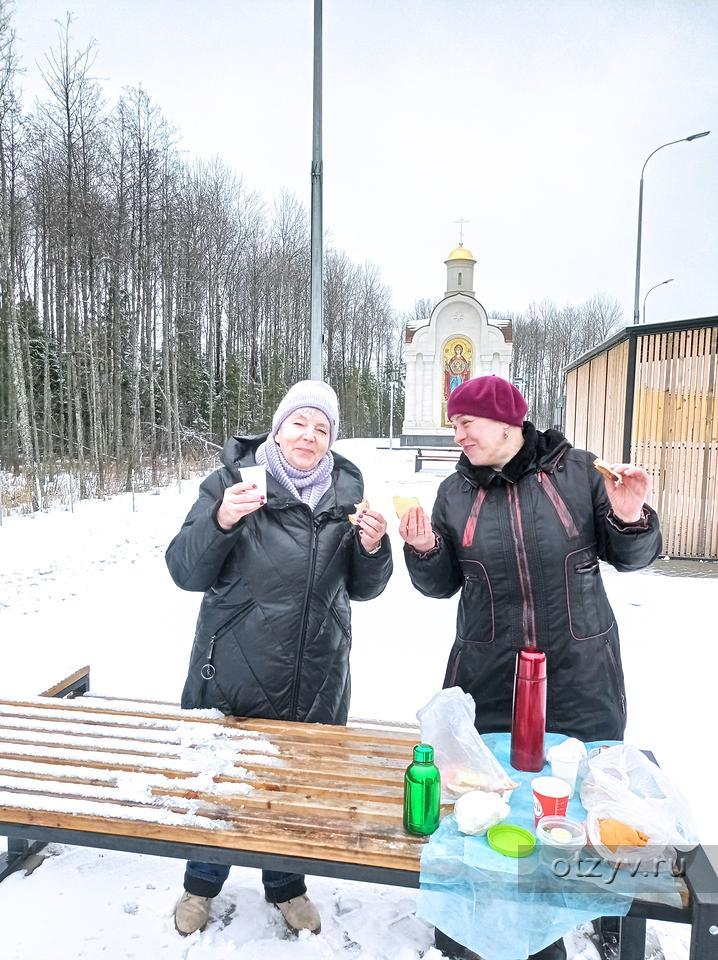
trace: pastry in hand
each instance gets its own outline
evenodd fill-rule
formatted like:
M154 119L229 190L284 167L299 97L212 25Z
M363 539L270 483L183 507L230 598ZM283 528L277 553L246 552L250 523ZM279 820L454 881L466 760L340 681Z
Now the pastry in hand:
M633 847L642 847L647 845L649 840L648 836L630 825L618 820L608 818L599 820L599 829L602 844L613 852L617 852L619 848L628 846Z
M359 515L365 511L369 509L369 505L368 500L364 499L359 503L355 504L356 512L347 516L350 523L354 525L358 525L359 519Z
M606 478L615 481L615 483L619 484L623 482L621 475L614 470L612 468L606 461L600 458L596 458L593 462L594 468Z
M393 503L398 517L400 520L409 509L420 506L419 500L415 497L411 497L393 496Z

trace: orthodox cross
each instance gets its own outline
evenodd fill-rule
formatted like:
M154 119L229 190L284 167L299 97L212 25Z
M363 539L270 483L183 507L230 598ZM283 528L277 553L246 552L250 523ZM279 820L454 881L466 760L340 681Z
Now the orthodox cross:
M458 224L460 228L460 245L463 245L463 225L470 222L464 218L460 218L460 219L454 222Z

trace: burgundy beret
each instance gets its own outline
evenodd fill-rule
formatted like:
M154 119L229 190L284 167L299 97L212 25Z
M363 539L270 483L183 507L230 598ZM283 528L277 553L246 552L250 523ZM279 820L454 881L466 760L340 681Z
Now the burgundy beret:
M521 427L527 412L528 404L518 389L509 382L495 375L488 375L475 378L467 381L451 392L447 406L447 415L449 419L457 415L466 415L486 418Z

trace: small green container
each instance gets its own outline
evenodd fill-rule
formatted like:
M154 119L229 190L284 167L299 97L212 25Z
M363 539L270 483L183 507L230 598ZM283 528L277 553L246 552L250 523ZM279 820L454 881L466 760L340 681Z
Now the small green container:
M434 748L427 744L416 744L413 750L413 761L407 768L404 778L404 808L403 823L407 832L418 835L429 835L437 829L440 821L440 800L441 788L440 773L434 762Z
M535 836L526 829L518 825L507 823L493 825L487 832L487 841L490 847L502 855L515 858L528 857L534 850L536 842Z

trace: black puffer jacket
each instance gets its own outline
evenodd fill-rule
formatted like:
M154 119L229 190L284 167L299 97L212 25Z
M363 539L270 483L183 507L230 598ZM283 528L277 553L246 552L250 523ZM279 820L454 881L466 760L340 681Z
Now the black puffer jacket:
M173 581L184 590L204 591L182 702L183 708L215 707L230 715L342 724L349 710L351 627L350 600L369 600L381 594L393 570L389 538L385 535L377 554L367 555L347 517L363 497L363 479L356 466L335 452L332 484L313 512L267 474L267 504L241 520L230 532L223 532L214 519L225 489L240 480L240 466L253 464L255 450L265 437L231 438L222 454L223 466L201 483L200 494L165 556Z
M592 467L593 454L575 448L557 431L538 433L530 423L524 424L524 448L499 473L488 467L473 467L463 454L455 472L440 484L431 522L440 539L437 550L423 557L405 547L406 562L413 584L428 597L449 597L461 588L455 641L447 667L444 686L458 685L473 696L477 706L476 725L480 732L510 730L516 651L533 641L547 656L547 729L587 740L622 739L626 721L625 694L616 621L604 590L598 563L599 557L623 572L649 565L662 549L657 514L646 505L639 525L625 525L612 514L601 475Z

